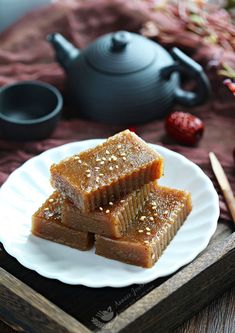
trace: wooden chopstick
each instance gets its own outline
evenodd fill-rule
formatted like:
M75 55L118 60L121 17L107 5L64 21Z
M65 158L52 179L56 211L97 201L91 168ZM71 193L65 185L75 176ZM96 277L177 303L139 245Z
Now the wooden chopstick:
M226 202L231 214L234 224L235 222L235 199L230 184L226 175L219 161L216 156L213 152L210 152L209 155L210 160L213 171L216 177L224 196Z

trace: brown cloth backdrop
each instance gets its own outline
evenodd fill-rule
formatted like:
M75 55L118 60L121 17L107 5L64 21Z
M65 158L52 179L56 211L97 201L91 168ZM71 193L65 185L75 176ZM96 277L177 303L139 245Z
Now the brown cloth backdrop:
M177 45L188 51L207 68L208 62L214 60L213 56L222 52L216 47L208 50L205 45L200 44L199 40L192 39L192 33L184 34L180 22L160 12L154 13L150 11L147 3L141 1L111 0L95 0L83 1L70 0L58 2L29 14L9 29L0 35L0 86L20 80L36 79L52 83L63 91L66 83L63 71L55 61L53 51L45 39L47 34L56 31L61 32L77 46L83 47L98 36L111 31L122 29L138 32L148 20L153 20L160 30L168 29L166 33L161 35L158 39L165 45ZM235 192L235 166L232 156L232 150L235 146L235 105L232 96L222 85L215 75L213 80L214 92L212 99L207 105L199 108L189 109L193 113L197 114L204 120L206 127L205 135L197 147L185 147L174 143L165 134L163 121L158 120L135 127L137 133L149 142L161 144L184 155L200 166L213 181L218 190L218 186L212 173L208 157L208 151L217 152ZM0 141L0 185L4 182L10 173L28 159L50 148L69 142L86 139L106 137L124 128L119 126L96 123L79 119L62 120L54 134L47 140L23 143ZM221 219L232 220L223 199L220 194ZM231 62L235 59L233 52L228 52L223 56ZM224 12L217 17L222 21L228 18Z

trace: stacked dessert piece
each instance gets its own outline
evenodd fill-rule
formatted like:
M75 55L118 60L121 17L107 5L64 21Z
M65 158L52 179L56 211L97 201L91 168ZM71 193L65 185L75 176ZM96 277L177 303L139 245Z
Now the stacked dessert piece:
M191 210L191 201L190 194L184 191L176 190L158 186L156 181L163 175L163 158L134 133L127 130L115 135L96 147L73 156L51 166L51 182L56 191L47 200L32 217L32 231L34 235L58 242L82 250L89 250L95 242L96 253L105 257L144 267L152 267L184 221Z

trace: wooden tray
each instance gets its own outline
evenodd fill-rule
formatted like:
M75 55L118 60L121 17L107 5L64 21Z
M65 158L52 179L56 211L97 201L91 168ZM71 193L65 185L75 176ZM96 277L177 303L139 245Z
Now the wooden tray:
M220 220L216 232L205 251L198 256L194 261L174 274L165 278L159 278L148 284L134 285L123 288L90 288L82 286L70 286L57 281L44 278L36 273L25 268L3 250L0 253L1 266L0 271L0 318L11 326L20 331L56 333L64 332L71 333L96 331L101 332L150 332L154 331L159 333L171 330L193 315L213 299L221 294L235 283L235 233L232 233L233 225L224 223Z

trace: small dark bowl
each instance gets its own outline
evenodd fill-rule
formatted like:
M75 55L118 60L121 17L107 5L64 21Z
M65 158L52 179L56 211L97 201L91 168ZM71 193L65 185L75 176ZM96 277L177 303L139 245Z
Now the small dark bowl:
M54 87L52 85L37 81L25 81L0 88L0 137L6 139L19 141L44 139L48 137L55 128L60 118L61 111L63 106L63 99L59 91Z

